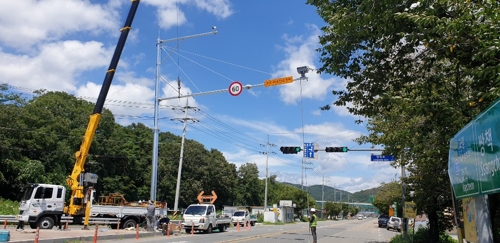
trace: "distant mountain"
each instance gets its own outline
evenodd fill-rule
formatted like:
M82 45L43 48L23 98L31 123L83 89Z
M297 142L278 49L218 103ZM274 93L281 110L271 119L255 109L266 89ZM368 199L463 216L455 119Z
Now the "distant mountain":
M358 192L352 193L339 189L335 189L332 187L325 185L324 188L324 201L335 201L339 202L342 197L342 202L352 201L350 202L370 203L370 196L375 196L380 189L380 187L363 190ZM312 186L308 186L304 188L316 201L322 201L322 185L314 185ZM283 183L299 188L301 188L301 184L295 184L284 182Z

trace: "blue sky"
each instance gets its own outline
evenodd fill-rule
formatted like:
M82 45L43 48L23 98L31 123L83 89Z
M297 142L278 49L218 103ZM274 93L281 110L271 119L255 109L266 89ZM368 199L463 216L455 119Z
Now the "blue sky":
M249 162L258 164L261 178L265 176L266 161L265 148L268 137L271 144L268 162L269 174L277 175L279 181L308 185L322 184L325 176L325 184L352 192L375 187L399 177L398 169L392 168L388 162L370 162L370 152L329 153L317 152L318 159L306 159L306 177L302 178L302 155L283 155L279 150L279 146L301 146L303 142L316 142L322 150L328 146L345 146L358 149L371 147L356 144L353 139L366 132L365 125L354 124L354 120L363 118L351 116L344 107L334 107L329 111L320 111L319 107L332 103L335 99L330 90L344 88L348 80L326 74L318 75L313 71L321 66L317 51L320 28L325 24L312 7L299 0L247 1L213 0L142 0L136 15L105 105L114 112L117 122L124 125L139 121L153 128L153 108L155 91L156 51L157 39L167 40L211 32L214 25L219 33L162 44L160 98L178 97L177 80L181 80L180 94L195 94L228 88L235 80L245 85L258 85L269 79L288 76L298 78L297 67L306 66L312 69L307 75L308 81L269 87L257 87L243 91L239 96L232 96L227 92L192 97L187 99L189 106L198 108L187 115L198 122L188 124L186 137L201 142L208 149L214 148L222 151L229 162L239 165ZM59 0L6 1L0 10L0 80L19 92L29 92L36 89L67 92L90 101L95 101L130 6L130 1L120 0L101 1ZM170 119L185 117L178 108L186 105L186 99L175 99L161 102L159 126L162 132L168 131L178 135L182 135L182 123Z

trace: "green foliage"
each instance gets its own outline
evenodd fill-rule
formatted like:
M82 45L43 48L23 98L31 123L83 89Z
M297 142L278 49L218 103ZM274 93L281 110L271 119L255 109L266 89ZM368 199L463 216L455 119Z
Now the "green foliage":
M483 109L499 97L500 43L498 36L500 9L498 1L447 1L441 0L413 2L398 0L340 0L336 1L320 0L308 0L307 3L316 7L318 13L325 21L319 41L322 47L318 49L322 66L318 71L336 75L349 80L344 90L336 90L332 92L338 98L333 104L337 106L353 105L347 108L354 115L367 118L369 134L356 140L361 144L366 143L385 146L384 154L390 154L401 159L391 165L395 167L406 166L411 175L403 181L416 193L413 199L417 204L419 212L427 212L430 224L430 234L428 242L438 242L440 233L451 227L450 221L441 216L444 209L451 206L450 182L447 173L449 139Z
M390 204L392 206L394 202L398 202L398 210L397 208L398 215L401 215L402 210L401 206L402 188L400 183L396 182L389 183L382 183L381 190L375 195L373 205L378 209L381 214L388 214Z
M0 198L0 215L17 215L19 212L19 202L8 200Z
M342 209L342 205L339 203L330 202L326 202L324 206L325 211L326 209L326 215L324 216L328 216L332 218L337 216L341 213Z
M287 184L280 183L276 182L276 178L274 175L270 180L268 187L270 192L268 196L270 204L278 204L280 200L291 200L297 205L294 209L294 213L298 215L302 215L302 210L307 209L314 207L317 208L316 200L312 196L306 192L294 186Z
M324 201L335 201L340 202L341 200L345 202L348 200L352 202L366 203L370 203L369 199L371 195L375 195L379 189L378 188L374 188L353 193L348 192L343 190L334 188L330 186L324 185L326 186L318 185L307 186L307 191L314 199L318 200L322 200L323 193L324 191ZM298 188L302 188L300 184L285 183L293 186Z
M0 157L0 198L18 201L22 194L23 187L28 183L48 183L65 185L67 176L72 172L75 162L74 154L80 146L94 105L63 92L54 92L36 91L33 100L24 100L14 93L10 93L5 85L0 85L0 119L2 123L0 135L2 142ZM105 109L102 113L98 127L84 168L86 172L96 173L99 177L96 187L98 196L104 196L110 193L122 193L128 201L148 200L150 196L151 172L151 161L153 146L153 133L149 127L140 123L123 126L114 122L113 114ZM213 189L217 195L216 207L221 209L223 205L263 205L264 197L264 180L259 179L259 172L256 163L246 163L239 168L227 161L221 152L215 149L207 149L197 141L185 139L180 189L179 208L184 208L193 203L197 203L197 196L202 191L209 195ZM179 170L181 137L168 132L159 133L158 180L157 200L168 202L169 208L174 205L178 168ZM269 181L268 205L277 204L281 200L293 200L297 205L296 211L316 205L316 201L305 192L292 186L276 182L276 176L270 176Z
M260 214L260 212L257 216L257 222L259 223L263 223L264 221L264 214Z
M412 230L409 230L406 238L401 234L399 234L394 237L390 240L390 243L428 243L429 241L429 229L427 228L421 228L413 234ZM453 239L451 236L443 232L442 231L439 235L439 239L438 243L457 243L457 240Z

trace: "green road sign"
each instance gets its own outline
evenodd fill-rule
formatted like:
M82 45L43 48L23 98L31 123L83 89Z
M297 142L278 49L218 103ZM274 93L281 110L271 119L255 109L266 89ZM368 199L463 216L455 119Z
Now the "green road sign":
M473 196L496 193L500 192L500 131L496 131L500 124L500 98L469 123L450 140L448 168L448 173L457 199Z
M374 195L370 195L369 198L370 203L373 203L374 201Z

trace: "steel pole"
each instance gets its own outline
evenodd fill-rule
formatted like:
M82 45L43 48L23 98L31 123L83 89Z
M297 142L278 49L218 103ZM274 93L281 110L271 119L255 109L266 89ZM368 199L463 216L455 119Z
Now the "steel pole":
M152 166L151 183L150 200L156 201L157 183L157 175L158 157L158 153L159 149L158 147L159 141L158 143L159 137L158 117L159 109L159 92L160 76L161 58L160 39L158 38L156 46L157 50L156 73L155 81L156 81L155 87L154 122L154 129L153 127L154 132L153 145Z
M267 208L267 204L268 188L268 166L269 148L270 143L269 140L269 134L268 137L266 147L266 167L265 190L264 207L264 212Z

